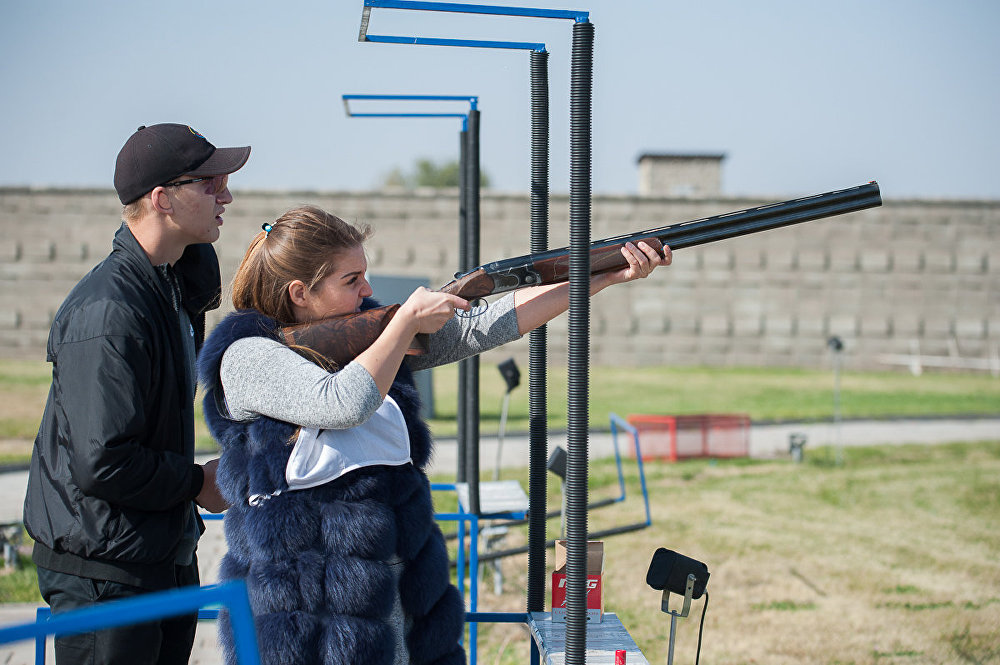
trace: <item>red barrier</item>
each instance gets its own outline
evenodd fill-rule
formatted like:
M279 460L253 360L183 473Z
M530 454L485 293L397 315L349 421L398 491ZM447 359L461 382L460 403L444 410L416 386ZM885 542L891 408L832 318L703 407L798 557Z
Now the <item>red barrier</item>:
M641 453L644 461L654 459L676 461L680 459L745 457L749 455L750 418L745 414L703 414L674 416L634 414L628 416L627 422L638 430ZM634 457L634 453L629 449L630 456Z

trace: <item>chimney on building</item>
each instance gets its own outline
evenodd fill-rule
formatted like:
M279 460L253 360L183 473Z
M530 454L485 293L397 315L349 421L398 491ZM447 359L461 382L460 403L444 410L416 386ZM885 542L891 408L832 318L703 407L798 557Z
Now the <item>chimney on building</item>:
M644 153L638 157L639 171L639 196L695 198L709 198L721 195L721 167L725 154Z

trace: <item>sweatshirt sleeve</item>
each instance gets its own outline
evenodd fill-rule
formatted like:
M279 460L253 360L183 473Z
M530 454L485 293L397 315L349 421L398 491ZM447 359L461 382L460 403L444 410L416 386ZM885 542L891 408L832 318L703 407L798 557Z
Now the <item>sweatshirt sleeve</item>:
M514 294L510 293L489 304L484 311L479 311L469 315L456 315L439 331L429 336L429 346L428 353L421 356L410 356L407 361L411 369L416 370L425 369L458 361L497 347L520 338L514 298Z
M232 418L241 421L251 420L262 415L305 427L325 429L346 429L364 423L381 406L382 398L373 378L361 365L351 362L335 373L328 372L277 341L262 337L248 337L235 341L225 352L221 360L220 374L226 405Z

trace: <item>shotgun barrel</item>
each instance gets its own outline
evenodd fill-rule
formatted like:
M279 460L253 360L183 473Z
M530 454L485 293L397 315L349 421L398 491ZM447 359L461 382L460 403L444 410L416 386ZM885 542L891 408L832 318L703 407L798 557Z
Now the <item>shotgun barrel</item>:
M881 205L880 189L875 181L864 185L718 215L595 241L591 245L591 273L595 274L623 268L627 263L619 249L627 242L645 241L659 250L664 244L675 250L857 211ZM473 299L535 285L567 281L569 273L568 248L563 248L491 262L455 278L440 290L469 299Z

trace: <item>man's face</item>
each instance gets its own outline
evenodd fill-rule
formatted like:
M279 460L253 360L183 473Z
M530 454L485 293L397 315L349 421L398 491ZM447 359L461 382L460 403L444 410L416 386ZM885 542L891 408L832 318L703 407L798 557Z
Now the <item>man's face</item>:
M173 212L171 218L177 239L185 245L200 243L213 243L220 237L220 228L223 223L222 215L226 205L232 202L233 198L228 188L228 175L211 177L181 176L165 186L171 201Z

